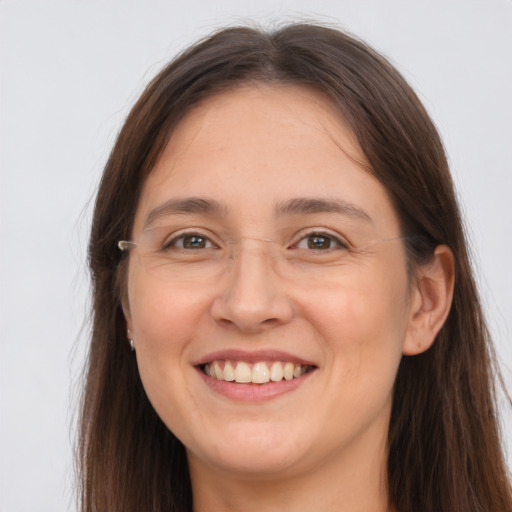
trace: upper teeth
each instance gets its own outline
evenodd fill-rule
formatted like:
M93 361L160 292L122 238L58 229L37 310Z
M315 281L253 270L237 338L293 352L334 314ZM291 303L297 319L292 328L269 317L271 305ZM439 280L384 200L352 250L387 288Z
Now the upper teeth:
M308 371L308 367L290 362L283 363L278 361L272 363L258 362L252 365L242 361L236 362L227 360L222 362L217 360L205 365L204 372L209 376L219 380L241 383L253 383L262 384L271 381L277 382L283 379L288 380L299 377Z

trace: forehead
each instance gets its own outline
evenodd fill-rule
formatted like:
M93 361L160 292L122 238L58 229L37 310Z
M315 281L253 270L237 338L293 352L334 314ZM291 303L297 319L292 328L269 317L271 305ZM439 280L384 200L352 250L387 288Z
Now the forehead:
M338 109L321 93L306 87L286 86L250 85L208 98L191 110L177 126L160 158L144 184L136 215L136 225L141 223L146 214L169 199L210 198L225 206L228 213L261 216L262 210L296 198L311 198L343 201L347 203L363 205L383 220L396 220L385 189L365 168L367 163L353 133L341 116Z
M313 149L320 151L323 146L333 146L366 165L366 161L360 149L355 136L334 105L325 95L312 88L301 86L254 84L209 97L191 110L176 128L154 171L171 170L183 159L196 159L237 155L241 157L240 167L251 160L266 160L270 167L277 171L277 165L286 151L293 150L288 155L292 160L293 154ZM318 158L317 153L310 159Z

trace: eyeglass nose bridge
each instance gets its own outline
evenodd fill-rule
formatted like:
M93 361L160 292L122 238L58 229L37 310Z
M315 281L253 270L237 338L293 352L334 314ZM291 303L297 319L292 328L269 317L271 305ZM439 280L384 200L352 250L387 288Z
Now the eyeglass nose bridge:
M277 251L276 247L278 243L273 240L268 238L251 236L246 236L238 239L234 241L229 244L229 250L228 259L230 262L234 262L238 260L243 252L254 250L256 249L256 244L249 244L246 242L264 242L266 249L266 254L273 254Z

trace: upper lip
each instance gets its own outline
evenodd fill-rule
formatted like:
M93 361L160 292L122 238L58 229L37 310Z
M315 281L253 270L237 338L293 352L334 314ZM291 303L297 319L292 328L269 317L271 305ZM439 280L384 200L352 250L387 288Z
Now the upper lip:
M249 351L237 349L228 349L210 353L200 358L192 364L195 366L199 366L210 363L216 360L226 360L241 361L249 363L255 363L265 361L271 361L291 362L295 364L310 366L317 366L312 362L297 356L283 351L275 350L267 350Z

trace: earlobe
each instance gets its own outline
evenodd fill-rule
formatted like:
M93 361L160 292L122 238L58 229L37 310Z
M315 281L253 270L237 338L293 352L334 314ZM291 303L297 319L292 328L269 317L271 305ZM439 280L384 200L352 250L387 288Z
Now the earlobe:
M122 303L122 308L126 323L127 329L127 337L131 351L135 351L135 342L133 333L132 328L132 322L129 309L126 304L124 300Z
M445 321L450 311L453 296L454 280L454 259L452 251L445 245L440 245L436 249L430 262L419 268L411 297L411 305L409 321L402 351L404 355L416 355L425 351L433 344L435 338Z
M121 305L124 317L126 322L127 330L128 332L132 332L132 323L129 305L128 306L127 299L123 298L121 301ZM130 337L130 335L127 336Z

